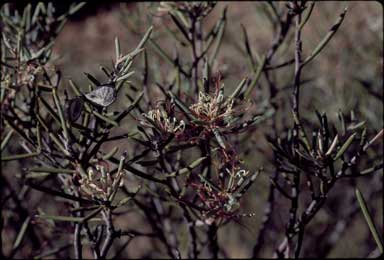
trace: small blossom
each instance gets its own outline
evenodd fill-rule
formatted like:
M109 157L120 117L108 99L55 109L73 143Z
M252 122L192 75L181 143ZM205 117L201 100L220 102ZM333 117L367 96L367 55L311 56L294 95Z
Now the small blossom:
M101 200L106 201L110 198L111 194L119 187L123 185L123 181L122 176L123 178L124 171L122 170L115 174L116 175L111 176L109 172L105 171L105 166L98 164L95 167L97 171L95 173L92 168L88 168L87 175L82 177L79 181L80 185L80 190L86 195L92 198L96 198Z
M234 113L233 106L233 100L225 99L222 93L218 92L215 96L211 96L202 92L199 92L198 102L194 104L189 107L190 109L198 119L208 123L212 126L219 125L223 125L223 122L227 122L226 123L225 127L230 125L229 121L232 117Z
M152 109L154 110L150 110L147 114L143 114L143 116L147 119L146 121L148 122L141 122L143 126L151 127L155 127L165 133L179 134L184 131L185 127L185 124L183 120L178 121L175 117L169 117L166 111L162 109Z

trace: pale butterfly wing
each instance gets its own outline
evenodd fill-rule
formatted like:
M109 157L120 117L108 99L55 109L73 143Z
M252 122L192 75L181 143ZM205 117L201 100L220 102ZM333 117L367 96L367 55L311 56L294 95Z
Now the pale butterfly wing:
M116 99L116 91L114 87L110 85L103 85L94 90L89 93L85 94L85 97L90 101L96 104L101 106L106 107L112 104Z

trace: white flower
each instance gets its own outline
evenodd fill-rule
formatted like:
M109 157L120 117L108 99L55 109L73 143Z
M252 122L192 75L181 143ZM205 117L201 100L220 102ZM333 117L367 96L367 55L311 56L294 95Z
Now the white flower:
M90 197L104 200L108 200L113 192L119 187L123 184L123 178L124 170L120 171L113 176L111 176L109 172L106 172L104 166L96 165L97 172L95 173L92 168L89 169L86 176L79 180L80 186L80 190Z
M155 110L150 110L147 114L143 114L143 116L149 120L151 124L145 123L144 124L145 126L156 127L160 129L165 132L170 133L177 134L183 132L185 128L185 123L183 120L179 121L174 117L168 117L168 115L165 110L161 109L153 109Z
M218 120L228 120L232 116L233 112L233 100L225 99L223 93L219 92L216 96L211 96L202 92L199 92L198 102L190 106L190 109L194 112L196 116L205 121L209 121L209 122L213 123ZM227 123L227 127L228 125L230 123Z

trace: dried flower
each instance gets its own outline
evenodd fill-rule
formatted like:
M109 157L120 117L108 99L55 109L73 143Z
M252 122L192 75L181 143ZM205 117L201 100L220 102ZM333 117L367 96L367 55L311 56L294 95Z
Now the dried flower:
M215 189L214 187L206 182L195 184L191 185L197 190L197 194L202 202L207 208L202 213L203 218L224 219L231 217L238 210L240 205L237 198L232 194L228 192Z
M178 135L179 134L183 132L185 128L185 124L183 120L178 121L175 117L169 117L168 114L165 110L160 108L155 108L157 109L150 110L147 114L143 114L145 120L142 120L141 123L143 126L155 128L159 130L163 133L170 133Z
M190 110L194 113L194 116L203 121L212 125L221 125L224 120L227 121L227 127L230 124L228 120L231 118L234 112L233 109L233 100L224 100L223 92L218 91L215 96L211 96L202 92L199 92L198 102L190 106Z
M250 186L256 178L259 172L252 175L249 174L249 171L243 169L239 166L234 166L230 168L226 168L220 172L219 176L229 177L229 181L219 181L216 183L209 181L201 174L198 176L199 180L191 183L191 187L196 191L201 202L206 208L202 212L202 218L205 220L204 223L211 222L210 219L217 220L223 220L231 218L234 216L240 207L240 200Z
M110 200L112 195L116 193L117 189L123 185L123 180L122 178L124 174L124 170L119 170L116 174L111 176L110 172L106 171L106 167L100 163L95 165L96 173L93 168L89 168L86 176L81 176L83 177L79 180L80 186L80 190L87 196L101 200L106 201Z

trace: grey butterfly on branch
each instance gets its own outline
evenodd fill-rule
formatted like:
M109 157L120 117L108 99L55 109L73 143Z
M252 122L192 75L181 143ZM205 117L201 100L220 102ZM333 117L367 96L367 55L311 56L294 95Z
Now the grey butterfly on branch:
M76 121L80 116L84 105L84 101L85 101L95 106L100 107L107 107L111 105L115 101L117 97L117 92L115 87L114 82L98 85L97 88L90 92L74 98L67 102L66 110L68 118L72 122Z
M114 84L115 83L109 83L98 86L95 90L94 90L86 94L85 93L85 98L92 103L99 106L103 107L107 107L113 103L116 100L117 94Z

